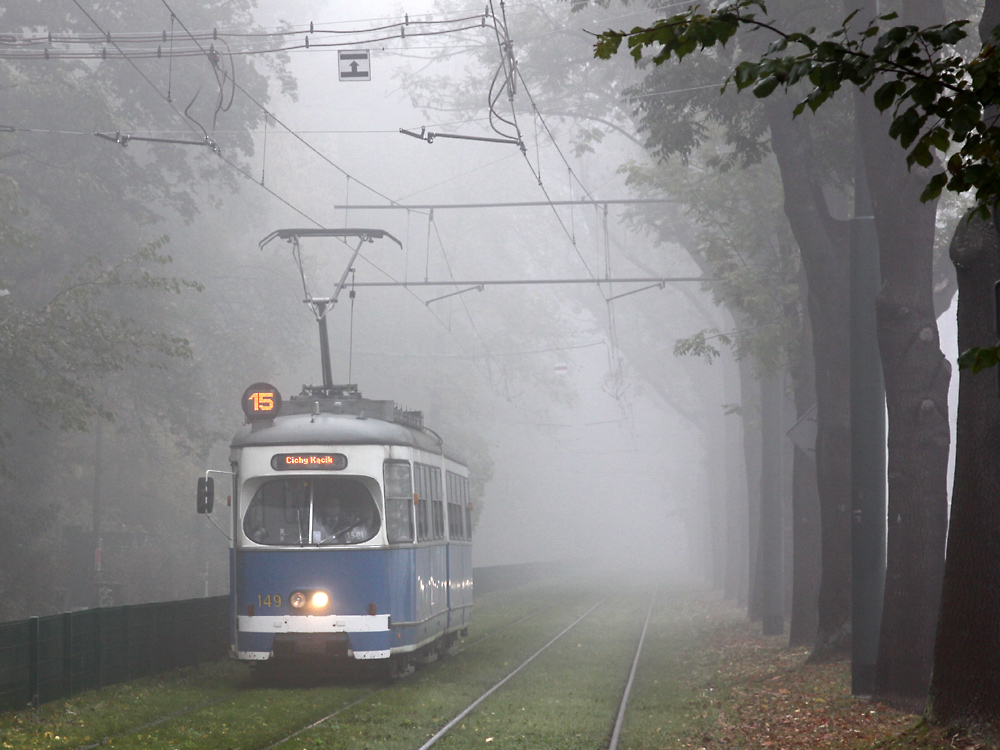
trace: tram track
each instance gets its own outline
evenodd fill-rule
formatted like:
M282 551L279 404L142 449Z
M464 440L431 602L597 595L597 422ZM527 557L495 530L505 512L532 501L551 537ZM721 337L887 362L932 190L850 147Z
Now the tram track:
M510 680L567 633L606 601L606 597L591 607L547 643L478 698L448 723L419 748L419 750L429 750L456 725L495 692Z
M386 689L388 685L372 691L352 702L339 708L327 715L267 746L262 750L271 750L291 740L309 730L319 726ZM559 600L536 610L514 621L481 636L466 644L460 649L448 656L457 656L495 635L523 623L548 609L556 606L564 600Z
M462 747L481 746L484 741L492 741L493 737L486 737L483 732L473 737L468 730L464 737L452 737L452 731L460 725L465 729L464 721L475 717L476 713L486 711L490 705L489 701L508 683L519 674L526 671L530 674L528 668L572 631L591 617L611 597L606 597L591 605L529 656L482 692L451 719L437 729L419 746L405 742L397 743L393 746L429 750L436 747ZM598 735L591 744L585 741L578 744L575 738L568 737L566 747L576 749L585 747L604 748L616 750L627 713L630 694L637 670L641 661L642 651L656 599L656 592L654 589L645 607L645 615L633 650L629 652L627 676L617 678L604 693L613 694L617 710L611 711L607 715L613 714L613 720L599 722L603 729L598 730ZM498 707L493 714L500 713L500 724L506 724L509 718L517 716L517 712L509 707L505 709ZM523 746L528 740L523 735L518 739L508 735L505 739L509 742L513 740ZM306 736L321 748L327 745L322 738ZM512 697L518 694L512 685L507 699L519 702ZM573 682L569 680L562 684L563 689L572 688ZM553 657L557 664L566 665L567 660ZM539 742L547 747L552 746L550 742ZM305 732L299 731L293 736L299 736ZM583 644L577 643L578 649Z
M260 684L249 678L237 688L206 702L197 703L165 714L151 720L115 732L97 740L78 745L69 745L74 750L93 750L115 743L119 746L130 738L169 722L206 710L259 688ZM497 626L485 633L465 643L451 655L456 656L475 647L480 643L512 629L565 602L570 597L564 597L553 601L547 601L545 605L534 609L526 614ZM265 747L270 748L276 747L301 734L320 725L381 692L388 686L383 686L366 690L362 696L350 696L349 700L330 713L317 720L311 722ZM505 597L487 606L487 611L492 608L502 609L509 606ZM512 591L511 594L524 595L523 591Z
M607 601L606 597L591 607L542 647L474 701L420 746L418 750L429 750L434 747L456 726L498 690L565 635L588 617L599 607ZM657 592L655 588L647 606L646 613L618 708L614 718L613 726L607 746L608 750L617 750L622 728L627 714L628 703L636 672L641 658L642 650L656 598Z
M100 740L82 742L82 728L74 739L64 735L61 742L31 744L36 747L68 747L85 750L109 746L120 748L231 747L265 750L288 747L362 748L372 744L392 750L480 747L486 738L497 736L497 747L515 741L531 747L535 732L547 747L586 748L616 748L655 600L636 586L619 587L606 580L596 591L592 583L575 582L508 592L483 605L478 624L490 628L462 644L459 658L448 658L410 677L387 684L367 685L343 680L310 685L308 679L275 687L243 680L237 690L110 732ZM581 721L579 699L585 691L588 703ZM562 726L555 720L565 712Z
M622 699L615 720L608 746L608 750L617 750L619 740L627 712L627 707L646 636L653 609L659 588L655 588L650 601L627 681L624 689Z

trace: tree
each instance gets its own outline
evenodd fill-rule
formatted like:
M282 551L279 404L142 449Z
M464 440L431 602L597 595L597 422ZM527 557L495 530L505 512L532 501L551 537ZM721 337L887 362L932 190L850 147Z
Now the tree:
M172 596L201 594L201 570L195 571L194 537L180 520L178 483L192 472L184 457L206 454L217 437L220 398L214 386L248 360L235 354L206 376L203 331L222 322L210 312L218 296L183 294L190 286L163 272L165 235L171 235L177 277L201 278L190 257L198 246L183 237L203 207L217 207L238 183L238 174L206 146L134 142L127 148L91 135L95 128L104 133L188 129L201 136L196 120L211 130L219 72L206 57L136 62L99 58L100 47L79 47L96 52L96 60L0 60L0 83L6 91L9 120L0 140L0 173L5 197L0 206L0 255L5 296L0 297L0 377L5 397L0 404L3 459L10 473L0 478L0 513L6 518L23 514L17 544L0 547L0 569L21 574L4 581L0 619L48 613L65 604L57 594L61 527L91 527L90 504L100 488L108 532L183 540L168 546L151 542L130 575L144 566L160 585L136 587L135 593ZM95 38L99 30L77 7L14 1L4 6L4 23L23 32ZM223 156L237 166L254 151L249 129L264 116L247 98L238 96L218 118L218 125L239 134L220 136ZM184 1L174 5L179 18L199 28L252 26L251 3L240 1L209 7ZM151 20L150 4L113 2L94 11L94 20L116 31L148 29L153 22L170 30L171 14L165 9ZM282 77L283 61L223 60L242 86L265 102L269 79L257 69L269 65ZM213 338L215 347L235 340L231 329ZM98 424L102 424L104 462L96 455ZM130 456L120 468L106 457L115 453ZM169 559L173 565L170 579L161 574ZM164 99L171 90L177 112Z
M987 624L1000 618L1000 599L997 595L1000 566L1000 547L997 543L1000 515L995 499L1000 480L996 454L1000 441L1000 407L992 378L977 376L971 366L960 370L955 476L942 595L942 612L938 627L928 713L938 723L985 730L995 739L1000 736L1000 644L996 630ZM989 312L994 306L993 286L1000 278L1000 245L995 207L992 223L971 217L956 230L950 251L959 279L959 348L967 352L979 347L989 348L996 335ZM1000 1L987 0L979 28L983 56L996 56L996 33L1000 20ZM983 117L995 129L1000 107L996 98L984 102ZM1000 165L993 163L993 173L1000 172Z
M807 106L815 111L847 82L864 91L879 82L873 101L880 110L894 109L889 134L910 149L906 164L932 167L935 151L944 152L955 142L958 150L947 158L947 171L931 175L919 198L933 201L944 187L958 192L976 189L975 216L988 215L997 193L998 177L994 147L1000 132L983 109L997 98L996 59L991 43L985 43L980 54L967 61L950 48L965 37L964 21L926 27L896 26L883 33L876 24L894 20L892 13L882 16L853 37L848 30L849 21L821 42L808 33L786 33L747 9L766 10L760 2L736 2L704 17L693 10L628 34L606 33L598 43L598 54L611 54L627 35L634 56L641 57L643 46L654 41L663 46L655 58L660 62L729 40L743 26L772 30L778 37L762 58L738 63L731 78L740 89L752 86L757 97L767 97L780 86L786 89L803 80L814 86L794 110L797 115ZM879 337L884 359L909 341L919 350L936 342L929 291L907 285L880 295L880 320L887 331ZM935 529L941 527L941 508L919 503L914 506L917 532L909 541L909 558L929 561L924 571L934 571L940 548L934 542ZM935 414L941 411L943 373L919 381L916 393L895 392L899 405L914 404L917 413ZM896 661L895 698L914 700L914 684L926 683L926 655L910 664L902 653ZM903 465L909 470L918 467L921 449L939 453L943 435L940 418L920 425L909 424L916 452ZM950 675L954 669L941 661L942 648L954 648L943 618L935 661L934 684L940 684L938 664ZM927 653L928 618L922 617L923 625L902 648ZM968 722L968 715L955 711L956 703L934 702L936 716ZM907 274L928 286L930 265L921 253L916 272ZM906 319L909 333L894 340L889 322L895 313L895 324ZM887 590L887 596L928 598L903 586ZM942 372L940 356L924 358L924 372ZM921 476L915 492L925 492L938 481ZM919 292L921 312L909 310L907 297ZM907 260L898 258L889 267L906 273ZM784 55L789 45L801 45L804 52ZM978 555L989 558L988 547L973 544ZM953 514L963 512L957 494L953 502ZM903 606L896 613L897 622L909 614ZM864 42L876 37L873 48L867 50ZM972 710L981 717L989 714L980 707ZM892 418L894 396L888 396ZM879 237L890 225L884 221ZM958 608L959 618L969 613Z
M850 643L849 431L847 306L848 302L847 272L848 226L828 200L846 180L841 154L849 149L849 143L835 140L846 132L843 115L793 123L783 103L766 102L763 106L746 103L736 107L732 96L713 96L713 92L693 90L662 98L646 95L669 87L662 84L670 78L659 65L647 76L636 99L642 113L641 126L655 155L661 158L676 156L686 158L703 143L710 132L705 120L721 130L726 149L712 166L726 168L752 165L766 156L768 135L781 177L785 212L801 254L808 294L808 309L815 340L816 397L818 429L816 464L822 520L822 580L819 597L819 623L813 658L834 658L846 652ZM698 57L699 81L723 78L731 63L726 55Z
M661 139L663 121L688 130L692 166L752 162L767 158L766 124L761 107L749 108L732 95L718 105L706 91L684 93L713 75L712 69L696 71L624 70L594 63L583 43L588 39L578 26L598 24L609 2L533 6L518 17L516 48L519 69L526 74L516 93L526 108L544 114L550 127L557 121L561 135L568 129L576 140L578 153L593 150L599 141L607 148L614 134L657 154L671 147ZM705 273L715 276L726 268L727 280L714 285L720 305L736 308L737 325L695 322L703 330L679 344L678 353L709 353L705 343L717 346L736 328L740 334L728 337L741 358L740 368L747 379L747 390L759 388L754 379L764 370L780 373L796 355L802 306L796 286L794 263L769 261L772 253L795 259L794 245L781 218L775 221L769 205L763 215L730 191L739 173L732 169L725 179L714 180L708 169L703 175L704 189L693 192L682 178L686 170L679 169L641 187L657 197L666 192L676 198L677 206L637 213L636 227L645 223L666 251L679 242ZM446 78L421 75L405 80L415 104L429 109L462 112L482 107L496 57L495 48L481 54L487 78L476 74ZM719 257L706 262L692 238L710 225L731 239L726 260ZM761 424L748 398L742 422L748 449L761 441L753 433ZM797 398L804 414L816 399L809 377L796 380ZM795 608L796 613L814 613L815 599L807 587L795 586L807 606ZM746 465L751 497L759 495L759 469ZM656 118L651 112L662 103L668 110L675 101L677 117ZM716 182L715 212L698 209ZM654 11L641 5L627 4L628 12L644 18ZM796 548L819 553L815 540L799 540ZM769 200L776 181L768 166L765 170ZM654 386L665 378L648 369L642 371ZM746 570L746 556L730 555L730 562ZM760 531L756 513L750 522L751 534ZM842 633L847 610L832 630ZM648 319L659 331L667 327L663 320ZM705 110L712 110L712 125L703 125ZM757 595L750 606L754 617L759 617ZM705 405L717 412L719 405L708 397ZM630 361L641 362L640 353L629 351ZM698 421L704 423L716 417L707 411ZM733 581L741 577L735 573L716 578ZM808 522L795 524L795 530L811 528ZM531 101L524 99L524 87L530 87ZM722 546L733 552L739 547L731 542ZM743 264L739 252L754 257ZM750 238L747 226L761 229ZM662 264L646 257L647 266ZM729 272L744 264L741 273ZM657 387L669 397L669 388ZM791 298L788 311L781 308ZM824 406L825 414L837 411ZM794 623L797 636L803 629ZM442 100L442 90L451 94Z

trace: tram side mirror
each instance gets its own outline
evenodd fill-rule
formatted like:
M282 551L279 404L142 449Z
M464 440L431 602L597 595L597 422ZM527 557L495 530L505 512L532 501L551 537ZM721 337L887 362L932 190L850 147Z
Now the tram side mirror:
M198 479L197 492L197 513L202 514L211 513L214 505L214 479L210 477L202 477Z

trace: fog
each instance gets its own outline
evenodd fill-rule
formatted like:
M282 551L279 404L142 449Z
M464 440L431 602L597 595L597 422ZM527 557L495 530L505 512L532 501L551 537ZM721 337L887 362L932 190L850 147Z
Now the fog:
M695 380L712 376L702 363L672 363L672 339L684 335L688 304L675 289L651 290L614 303L619 339L613 347L602 296L592 287L491 287L424 306L418 301L454 291L452 286L416 290L360 288L355 303L351 379L370 397L389 398L424 411L428 422L460 456L466 451L447 431L459 420L485 440L494 471L485 489L474 551L476 565L598 556L617 565L663 565L682 571L703 572L687 560L690 526L700 524L698 498L706 489L705 436L656 395L629 361L629 349L678 373L669 390L681 401L699 398ZM298 82L298 102L276 105L277 116L348 173L401 203L433 204L544 201L546 197L514 145L439 139L430 145L398 133L400 127L493 136L479 122L448 127L447 121L465 119L414 109L401 90L399 70L421 68L412 58L432 54L416 42L411 49L372 50L372 82L346 83L333 79L334 52L293 54L291 68ZM587 205L559 210L559 220L549 208L438 210L429 228L426 212L330 210L330 205L385 203L380 197L349 180L277 128L268 135L266 184L313 216L336 225L384 228L405 242L402 250L385 241L366 248L365 256L395 279L477 279L584 278L588 276L558 220L574 227L578 248L596 270L608 265L619 276L647 276L615 250L605 259L598 213ZM616 168L632 151L621 143L569 163L589 190L602 197L630 197ZM568 184L565 167L550 140L539 135L540 169L552 200L581 198L581 186ZM335 380L346 382L350 312L346 294L330 319ZM318 264L314 277L332 285L349 256L345 247L304 241L304 255ZM612 206L608 233L634 257L653 255L651 239L628 229L621 208ZM698 274L679 252L656 259L658 273ZM290 383L318 381L318 354L309 348ZM650 348L643 313L677 329ZM324 23L356 20L341 3L313 10ZM300 225L303 218L270 206L271 227ZM568 154L573 130L553 121L558 146ZM399 15L398 7L365 4L366 17ZM356 280L384 279L365 262L358 262ZM475 404L474 412L453 396L458 382ZM434 380L421 382L420 365L434 360ZM297 323L312 336L314 325L304 306ZM412 17L431 9L427 6L406 6ZM460 56L448 67L457 71L469 63ZM292 7L282 4L281 18L293 18Z
M620 104L623 90L650 74L624 54L594 62L589 31L632 26L654 16L631 5L570 11L569 3L508 3L505 9L519 67L513 106L525 151L510 143L437 137L431 144L399 130L497 139L487 117L491 78L501 59L492 29L370 43L371 81L338 81L337 47L294 49L281 58L255 57L250 91L268 102L266 123L249 97L199 61L144 61L133 71L125 61L87 61L75 74L113 69L120 82L106 111L79 113L42 95L5 143L19 160L11 184L41 175L52 181L24 191L29 218L20 229L39 238L32 252L12 253L0 281L11 302L40 309L64 277L93 252L120 258L160 236L173 262L162 273L201 284L163 302L142 285L107 304L141 327L183 338L191 356L158 353L151 363L99 362L78 394L102 404L77 416L71 406L3 403L5 466L0 501L29 496L34 515L17 529L34 556L2 573L4 586L21 592L0 611L6 620L90 603L75 587L85 585L97 528L109 540L102 580L121 583L117 604L224 593L228 587L228 541L194 508L194 481L204 470L228 467L228 440L243 421L238 402L245 385L272 382L286 397L322 380L316 327L289 244L257 244L275 229L316 226L384 229L399 240L366 243L329 322L334 383L356 383L364 395L421 411L449 450L469 460L476 499L475 566L560 559L664 571L717 584L726 551L750 566L748 544L720 531L730 522L747 534L748 499L760 494L759 445L741 439L760 424L758 377L793 370L804 310L795 283L800 268L783 214L778 172L769 155L756 172L711 168L730 145L717 133L703 152L662 165L644 148L637 113ZM241 6L236 18L268 28L368 29L399 21L482 14L482 6L309 1ZM761 268L755 290L686 281L486 286L364 286L376 282L691 278ZM331 294L353 250L333 239L303 239L302 267L312 294ZM197 139L202 128L236 166L230 170L207 148L133 141L124 149L103 139L58 140L62 131L132 132ZM48 200L65 170L86 174L90 162L101 165L100 178L73 193L82 203ZM158 1L133 0L129 22L155 31L171 21ZM714 70L666 81L667 94L712 88L720 75ZM792 447L783 437L782 505L790 514ZM953 311L941 317L941 348L954 360L957 348ZM831 177L830 204L846 208L851 191ZM791 376L785 382L785 428L795 421ZM460 210L447 205L518 202L541 205ZM961 209L948 203L939 229L945 239ZM706 214L724 215L745 208L746 221L712 223ZM512 109L501 84L495 109L509 118ZM142 203L119 220L115 201ZM771 305L789 314L769 330ZM665 199L655 204L600 202L640 198ZM720 303L724 298L742 305L738 319ZM597 205L545 205L592 197ZM436 210L387 208L390 204L439 206ZM73 547L73 556L57 559L46 551ZM770 260L749 262L761 246ZM223 502L214 519L226 528Z

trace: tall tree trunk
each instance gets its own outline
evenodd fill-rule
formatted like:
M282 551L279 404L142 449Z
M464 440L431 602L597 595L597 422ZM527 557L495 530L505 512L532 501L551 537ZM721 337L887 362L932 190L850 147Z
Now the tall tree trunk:
M745 461L741 431L742 421L738 415L726 414L724 423L725 437L726 497L727 501L726 520L729 542L726 547L726 572L724 590L726 598L736 602L739 606L746 607L748 584L748 529ZM723 369L726 405L739 404L737 365L730 356L724 355L721 365Z
M850 653L850 471L848 285L848 226L831 216L819 184L810 172L813 162L806 118L792 121L790 100L772 96L765 104L774 150L782 176L786 213L800 249L808 286L808 307L814 340L817 410L816 474L820 501L822 573L818 602L817 635L811 658L816 661L840 658Z
M745 358L739 360L743 437L744 463L746 468L748 503L748 532L747 565L748 583L747 616L752 622L760 621L762 604L758 559L760 543L761 465L760 389L749 362Z
M947 551L928 712L934 722L968 728L975 727L1000 737L1000 538L1000 461L1000 403L994 371L975 374L963 369L960 373L956 439L956 461ZM993 224L976 220L958 225L950 250L958 275L958 349L996 345L997 338L993 328L993 285L1000 276L1000 244Z
M724 593L726 584L726 551L730 543L730 529L727 519L728 504L726 494L728 489L725 472L719 470L719 459L726 460L725 416L721 406L713 403L711 398L705 400L707 416L709 423L706 436L710 453L708 458L709 486L711 496L706 504L709 516L711 538L707 540L711 556L711 584L713 589ZM713 394L716 397L724 388L724 382L718 382ZM724 376L716 367L713 375L720 378Z
M867 177L878 239L882 286L876 301L876 318L888 413L888 525L885 590L873 697L892 705L919 713L924 708L929 684L943 570L947 514L947 475L950 438L947 398L951 367L939 348L933 293L934 240L937 202L920 203L920 195L928 179L927 170L907 167L904 150L888 135L890 116L882 116L870 102L859 96L856 100ZM911 0L903 8L903 21L925 26L945 21L941 0Z
M795 448L793 460L793 486L792 501L793 537L792 560L792 604L789 628L789 645L793 647L809 646L815 643L817 632L817 603L821 577L820 554L820 515L814 456ZM815 364L813 352L811 325L806 314L802 328L801 357L792 367L796 416L801 420L815 404ZM804 278L804 274L800 274L804 309L809 287Z
M1000 461L1000 402L996 394L997 380L992 373L973 374L967 370L960 372L956 440L956 462L946 558L928 713L932 720L949 725L983 728L995 738L1000 736L1000 608ZM972 347L997 345L997 335L993 329L994 283L1000 276L1000 245L994 212L994 223L976 221L959 224L949 251L956 268L959 287L958 323L959 351ZM1000 24L1000 0L986 0L979 31L985 45ZM1000 107L987 108L986 118L996 118Z
M758 549L758 577L761 596L761 618L763 635L781 635L784 631L783 545L783 509L784 505L782 455L784 444L782 409L784 398L783 377L777 374L764 375L759 382L761 395L761 437L762 443L760 513L760 541Z

